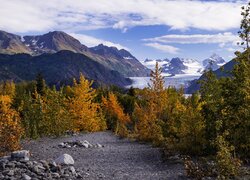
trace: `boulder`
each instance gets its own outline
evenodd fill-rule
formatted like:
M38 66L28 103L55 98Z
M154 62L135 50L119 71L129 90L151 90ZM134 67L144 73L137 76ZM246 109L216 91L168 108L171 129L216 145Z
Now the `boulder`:
M64 165L73 165L74 163L74 159L68 154L64 154L60 156L56 159L55 160L56 165L57 164Z
M29 151L25 150L20 150L22 151L15 151L11 153L11 159L20 160L22 160L29 161L30 155Z

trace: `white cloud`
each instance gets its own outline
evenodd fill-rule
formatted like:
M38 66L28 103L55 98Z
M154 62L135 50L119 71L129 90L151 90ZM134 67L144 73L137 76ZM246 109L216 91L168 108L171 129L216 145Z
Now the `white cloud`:
M159 37L156 37L147 39L143 39L143 41L155 42L168 43L187 44L220 44L220 47L224 47L227 43L235 44L240 41L240 38L236 35L235 35L230 32L224 32L226 33L210 34L198 34L186 35L172 34Z
M124 49L128 50L130 49L126 47L119 44L104 40L100 39L94 37L81 34L72 33L68 33L72 36L77 39L83 44L89 47L92 47L100 44L104 44L104 45L108 46L112 47L110 46L117 47L119 49Z
M194 28L206 30L228 30L232 28L238 28L240 23L240 7L243 2L219 1L164 0L124 0L120 1L114 0L97 0L93 1L81 0L44 0L40 1L34 0L0 0L1 7L0 16L0 28L7 31L23 33L30 31L66 30L72 32L77 32L81 30L92 29L107 28L107 27L119 29L125 31L130 28L135 26L156 25L166 25L173 29L184 30L190 28Z
M172 54L178 54L179 49L173 46L165 45L157 43L147 43L143 45L147 46L152 47L161 51L164 52Z

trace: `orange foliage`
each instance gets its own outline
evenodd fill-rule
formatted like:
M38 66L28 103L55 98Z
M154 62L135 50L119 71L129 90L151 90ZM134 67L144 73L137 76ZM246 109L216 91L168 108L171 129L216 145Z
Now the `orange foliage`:
M11 108L12 99L7 95L0 95L0 155L2 155L10 151L11 151L15 150L19 148L19 141L22 134L22 131L20 123L20 118L18 112Z
M121 136L127 136L128 132L127 131L126 125L130 122L130 118L128 114L125 114L123 109L119 103L115 94L111 93L108 94L108 99L102 97L102 104L103 108L106 113L106 117L109 121L113 121L110 123L115 127L112 127L115 133L120 135Z
M73 97L69 98L69 105L70 113L71 113L73 117L74 125L76 131L90 131L88 132L98 131L105 128L105 124L103 119L100 113L99 114L100 109L99 104L93 101L96 95L95 89L91 88L92 82L90 82L86 79L84 78L82 74L81 73L79 82L78 84L74 78L74 84L71 90ZM69 88L68 91L70 91Z

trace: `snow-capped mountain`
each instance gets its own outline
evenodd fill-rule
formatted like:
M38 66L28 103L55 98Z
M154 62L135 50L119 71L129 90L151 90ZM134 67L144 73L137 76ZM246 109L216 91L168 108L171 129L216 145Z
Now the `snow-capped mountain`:
M208 58L204 60L203 61L203 65L204 69L209 70L207 69L212 69L214 71L218 69L220 68L218 67L220 67L226 63L226 62L223 58L216 54L214 54Z
M197 76L201 75L204 71L210 68L212 68L212 70L215 70L225 64L225 60L217 54L213 54L213 55L206 59L201 62L197 60L193 59L185 58L181 58L177 57L170 60L166 58L167 59L160 60L162 59L153 60L147 59L142 63L148 68L153 70L157 61L162 68L164 77L165 76L169 76L169 75L173 76L181 74L186 75L192 75Z

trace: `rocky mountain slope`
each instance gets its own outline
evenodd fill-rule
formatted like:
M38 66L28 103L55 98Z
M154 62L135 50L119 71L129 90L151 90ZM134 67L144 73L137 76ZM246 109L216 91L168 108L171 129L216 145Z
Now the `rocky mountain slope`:
M82 53L84 54L89 51L87 46L81 44L80 41L65 33L60 31L53 31L55 32L50 32L43 35L33 36L25 36L23 37L25 46L31 49L32 53L32 54L37 55L44 53L54 53L63 50L68 50L77 53Z
M30 48L26 47L22 40L21 36L20 36L13 34L5 32L0 30L0 53L12 54L17 53L30 53L32 52Z
M121 86L127 85L129 82L125 77L142 76L147 76L150 70L145 67L132 55L127 51L123 49L118 50L116 47L109 47L101 44L95 47L89 48L76 39L66 33L59 31L50 32L43 35L33 36L25 36L23 37L2 31L0 31L0 57L0 80L12 79L16 80L29 80L34 78L34 74L38 73L38 70L44 73L50 83L63 83L68 78L78 76L81 71L87 78L95 80L102 83L113 84ZM29 66L30 73L28 75L26 69L19 68ZM57 63L52 68L51 63ZM41 67L38 66L38 62L41 63ZM60 52L67 49L67 52ZM49 59L53 59L55 61L49 61ZM22 61L18 62L19 57ZM35 66L29 65L35 63ZM6 56L7 53L10 56ZM7 57L8 63L6 60Z

